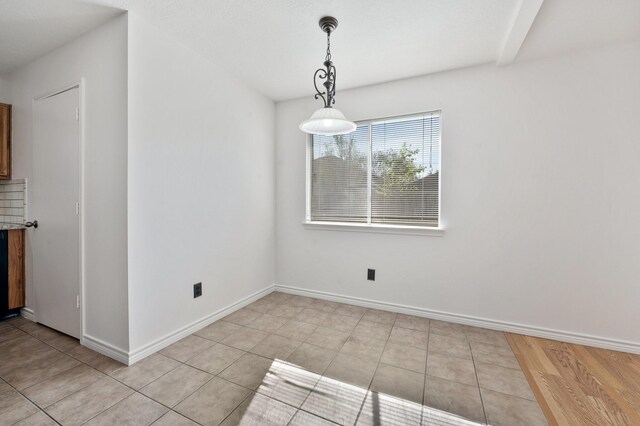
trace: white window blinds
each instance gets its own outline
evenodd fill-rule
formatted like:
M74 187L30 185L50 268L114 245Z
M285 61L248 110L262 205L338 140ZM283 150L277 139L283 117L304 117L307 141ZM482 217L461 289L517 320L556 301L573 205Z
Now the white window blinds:
M312 221L359 222L367 223L368 212L368 180L369 130L368 126L358 126L355 132L346 135L332 136L313 135L312 141L311 182L311 212L310 217Z
M372 224L383 224L434 227L439 226L440 124L440 112L433 112L418 115L360 123L353 134L338 136L312 136L310 154L310 202L308 208L308 220L328 222L356 222Z

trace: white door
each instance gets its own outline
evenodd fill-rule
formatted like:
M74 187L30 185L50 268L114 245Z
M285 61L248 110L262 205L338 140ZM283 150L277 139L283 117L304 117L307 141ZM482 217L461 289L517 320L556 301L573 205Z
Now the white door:
M33 276L35 307L35 317L38 322L76 338L80 338L80 312L79 305L80 283L79 176L79 150L80 132L78 116L79 100L79 88L75 88L34 101L33 178L29 185L30 196L29 219L38 221L38 227L30 229L33 258Z

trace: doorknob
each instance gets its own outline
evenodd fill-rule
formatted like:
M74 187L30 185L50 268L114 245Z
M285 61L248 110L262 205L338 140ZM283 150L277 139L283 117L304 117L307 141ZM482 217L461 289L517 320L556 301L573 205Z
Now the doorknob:
M39 221L35 220L32 222L26 222L25 225L28 228L32 227L34 228L38 228L38 222Z

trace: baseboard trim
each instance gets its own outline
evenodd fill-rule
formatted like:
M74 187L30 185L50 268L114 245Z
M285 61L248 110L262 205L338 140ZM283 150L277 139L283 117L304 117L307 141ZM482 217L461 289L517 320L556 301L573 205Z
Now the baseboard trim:
M584 345L631 353L640 354L640 343L607 338L527 325L458 314L386 302L307 289L285 285L275 284L274 291L310 297L371 308L424 317L432 319L514 333Z
M85 334L84 333L82 344L86 347L97 352L109 357L126 365L130 364L129 363L129 357L128 352L124 350L95 337Z
M82 345L97 352L116 360L124 364L128 364L128 355L127 351L112 345L98 338L85 334L84 334L81 341ZM26 307L20 310L21 316L30 321L36 322L35 315L33 309Z
M25 307L20 310L20 315L24 318L33 322L35 322L35 316L34 312L31 308Z
M172 332L136 350L129 352L127 362L125 362L129 365L133 364L183 338L218 320L274 291L274 285L270 285L236 302L186 326Z

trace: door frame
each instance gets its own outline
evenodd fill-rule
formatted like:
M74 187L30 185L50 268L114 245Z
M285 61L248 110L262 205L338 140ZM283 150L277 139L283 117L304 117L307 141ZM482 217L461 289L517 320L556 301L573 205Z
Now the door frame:
M78 224L79 238L79 269L78 273L79 283L78 289L79 305L79 313L80 332L79 343L84 346L85 330L85 312L84 308L85 302L84 298L85 292L85 245L84 232L85 224L84 217L85 210L84 206L85 192L85 107L85 78L81 77L79 81L64 85L55 90L50 91L38 96L34 97L32 101L32 145L31 162L33 168L33 138L35 126L35 107L37 102L77 88L78 90L78 119L79 147L78 166L79 192L78 196L79 210L78 214L79 218ZM35 309L36 289L36 284L32 273L33 294L33 309L34 321L37 321L37 310Z

